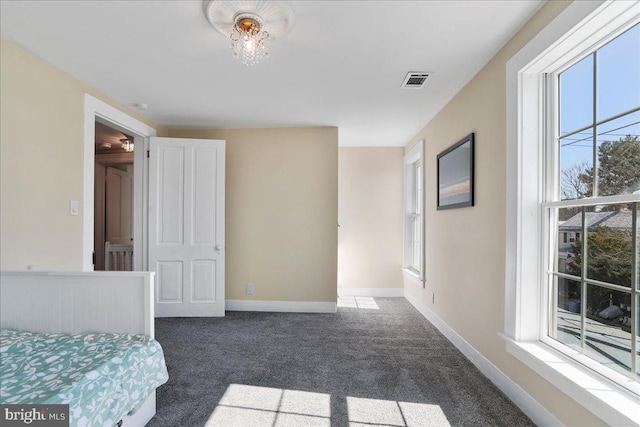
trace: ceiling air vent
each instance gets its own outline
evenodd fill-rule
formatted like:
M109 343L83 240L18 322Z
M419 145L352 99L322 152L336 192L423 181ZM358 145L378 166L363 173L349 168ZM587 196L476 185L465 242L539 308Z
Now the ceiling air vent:
M401 88L414 89L422 89L426 80L429 76L429 73L423 72L409 72L402 83Z

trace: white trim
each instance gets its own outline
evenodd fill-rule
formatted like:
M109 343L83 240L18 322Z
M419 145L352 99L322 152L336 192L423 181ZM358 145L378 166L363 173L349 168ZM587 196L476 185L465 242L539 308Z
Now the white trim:
M527 75L521 70L566 35L568 31L596 9L602 3L594 2L574 2L569 6L507 62L506 113L507 158L506 167L506 200L516 202L506 204L505 314L505 335L517 340L536 340L539 335L537 324L532 328L522 324L521 319L539 319L541 289L539 241L541 237L539 205L542 201L542 189L539 180L523 178L541 174L541 143L543 134L541 106L538 102L539 95L540 77L533 73ZM526 91L530 96L519 100L518 93ZM521 286L524 279L538 285L532 286ZM525 140L528 135L522 129L527 129L530 136Z
M561 426L563 424L515 382L500 370L480 353L434 313L408 292L405 292L405 298L455 346L474 366L494 384L526 415L537 425L542 426Z
M293 301L274 301L252 300L226 300L226 311L245 311L268 312L281 312L304 313L335 313L337 310L337 302L315 302Z
M404 297L404 288L352 288L338 287L338 296L354 296L377 297Z
M625 194L623 195L601 197L593 197L571 200L545 202L542 204L545 208L562 207L566 208L599 205L626 203L630 203L636 201L640 201L640 195L631 194Z
M423 286L424 282L421 278L419 274L413 270L405 268L402 269L403 277L403 278L405 282L409 282L421 288L425 287Z
M121 111L90 95L85 92L84 101L83 156L83 202L82 206L83 224L82 249L82 271L93 271L92 255L94 247L94 179L95 121L98 120L109 125L115 125L120 128L139 137L147 138L156 135L156 130ZM144 201L146 197L145 175L146 171L144 154L147 145L136 137L136 147L144 147L145 149L135 149L134 156L134 270L144 270L143 257L135 255L144 253L143 242L146 237L144 226Z
M563 392L588 408L592 413L613 426L640 426L638 419L640 412L640 402L637 396L596 375L562 354L539 342L517 342L505 337L507 351Z

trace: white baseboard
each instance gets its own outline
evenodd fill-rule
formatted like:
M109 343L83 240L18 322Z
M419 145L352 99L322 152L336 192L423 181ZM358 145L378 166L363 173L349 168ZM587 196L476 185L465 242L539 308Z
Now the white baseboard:
M337 302L315 302L293 301L273 301L251 300L225 300L225 309L228 311L247 311L270 312L289 312L312 313L335 313L337 309Z
M338 287L338 296L356 296L379 297L404 297L404 288L354 288Z
M501 371L467 342L440 318L423 304L409 293L405 291L405 298L428 320L468 359L514 403L521 410L538 426L563 426L561 422L517 384Z

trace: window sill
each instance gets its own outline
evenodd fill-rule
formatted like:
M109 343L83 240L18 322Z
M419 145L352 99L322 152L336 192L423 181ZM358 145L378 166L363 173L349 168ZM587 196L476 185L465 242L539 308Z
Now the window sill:
M611 425L639 426L638 414L640 414L640 396L614 384L589 369L582 366L561 353L540 342L521 342L515 341L503 335L506 342L506 348L509 353L602 420Z
M421 278L420 273L415 270L407 268L403 268L402 270L404 279L412 283L421 288L423 288L424 287L423 282Z

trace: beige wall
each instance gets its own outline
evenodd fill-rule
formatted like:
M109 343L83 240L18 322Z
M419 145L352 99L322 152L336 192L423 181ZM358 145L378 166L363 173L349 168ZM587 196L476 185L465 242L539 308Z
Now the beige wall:
M309 301L320 302L336 302L337 293L338 132L337 127L316 128L221 130L169 130L170 137L226 139L226 298L233 300ZM254 295L247 295L246 286L249 282L255 285Z
M77 200L82 207L84 92L92 95L157 129L160 136L164 131L154 123L108 98L2 37L0 51L0 228L0 270L80 270L82 266L82 212L77 216L69 216L69 200Z
M227 299L249 298L244 290L247 282L256 284L255 299L292 301L335 301L337 284L337 127L304 129L200 131L198 137L227 139ZM69 216L69 200L82 202L84 93L88 93L157 129L159 136L167 135L167 130L133 111L106 97L60 70L48 64L6 39L2 39L0 63L0 156L1 222L0 270L80 270L82 266L82 212L77 216ZM172 135L194 136L199 132L173 131Z
M438 114L407 146L407 151L420 139L425 139L426 290L407 283L404 289L433 311L468 342L565 424L575 426L603 425L602 421L534 373L506 352L505 343L498 334L504 331L505 262L506 158L506 62L535 35L567 6L567 2L548 2ZM476 207L442 211L436 211L436 155L471 132L476 132ZM435 304L430 303L429 294L435 291Z
M338 268L338 288L403 288L402 268L403 239L402 233L403 221L402 215L403 147L341 147L339 151L339 191L338 214L339 223Z

